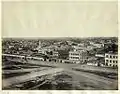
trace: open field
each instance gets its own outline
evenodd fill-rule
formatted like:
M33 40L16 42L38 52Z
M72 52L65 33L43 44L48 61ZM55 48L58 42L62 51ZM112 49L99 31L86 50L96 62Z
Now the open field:
M53 62L40 61L36 60L27 60L27 62L26 63L22 63L21 60L17 59L9 59L9 62L4 62L2 70L3 69L2 73L3 73L2 85L3 89L17 90L18 89L27 90L25 89L34 90L56 90L56 89L59 90L82 90L86 89L91 90L91 89L98 90L108 90L112 89L114 90L118 89L117 83L118 81L117 69L108 68L96 67L86 65L74 64L69 64Z

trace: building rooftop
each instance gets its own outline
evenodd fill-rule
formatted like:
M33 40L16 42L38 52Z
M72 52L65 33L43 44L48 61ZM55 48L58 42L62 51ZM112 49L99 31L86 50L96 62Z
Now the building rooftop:
M110 52L104 53L107 54L118 54L118 52L108 51Z

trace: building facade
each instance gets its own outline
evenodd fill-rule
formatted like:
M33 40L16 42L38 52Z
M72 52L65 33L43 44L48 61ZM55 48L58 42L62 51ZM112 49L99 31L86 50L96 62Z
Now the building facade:
M90 44L98 48L104 47L104 44L100 43L98 43L90 42Z
M87 55L85 51L83 50L79 50L81 51L70 51L69 54L69 60L74 63L84 63L87 59Z
M53 56L58 57L59 55L60 54L56 51L53 51Z
M118 67L118 54L116 53L105 53L105 65L111 67Z

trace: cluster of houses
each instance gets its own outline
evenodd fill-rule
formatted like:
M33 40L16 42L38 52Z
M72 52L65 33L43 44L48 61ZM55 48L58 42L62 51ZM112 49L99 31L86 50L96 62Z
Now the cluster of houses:
M96 43L92 41L90 41L86 43L82 42L83 43L76 43L76 44L72 41L65 41L64 43L60 42L56 42L53 44L49 46L42 47L42 44L40 40L39 43L39 44L37 48L36 47L37 53L37 55L33 55L33 53L32 53L28 55L27 56L28 59L34 59L44 61L52 61L64 63L69 63L84 64L96 66L103 66L114 67L118 67L118 53L116 52L108 51L110 52L105 52L101 54L99 52L99 54L97 53L93 55L95 56L92 56L89 54L90 50L92 54L94 48L95 49L100 49L104 48L105 44L106 43ZM67 58L66 59L60 58L60 53L61 52L57 51L62 49L67 50L65 49L69 47L73 48L69 50L67 56ZM40 55L47 56L50 58L44 58ZM15 48L12 44L11 46L5 48L13 48L11 47ZM23 55L25 54L20 54L20 51L17 52L19 52L18 55ZM20 48L19 46L18 48ZM5 51L7 51L6 49ZM76 45L73 45L74 44Z
M117 53L107 52L109 53L100 54L96 54L94 55L96 56L92 57L88 55L88 51L94 48L101 48L105 46L102 44L98 44L90 43L92 44L91 48L90 46L85 47L82 43L81 46L79 43L77 46L73 46L72 45L73 49L69 51L68 56L68 58L66 59L59 59L59 52L55 49L57 49L57 46L52 45L52 46L42 48L40 47L41 43L39 43L39 53L46 54L48 54L45 52L50 52L50 51L52 52L51 56L51 60L55 60L55 62L71 63L78 63L76 64L83 63L88 65L99 66L103 66L114 67L118 67L118 55Z

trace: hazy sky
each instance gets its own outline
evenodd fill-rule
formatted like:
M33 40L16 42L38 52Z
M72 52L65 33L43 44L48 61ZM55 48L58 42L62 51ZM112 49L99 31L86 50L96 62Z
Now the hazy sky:
M109 37L116 36L118 35L117 18L117 3L115 2L78 2L74 3L60 2L59 3L55 2L51 2L47 3L43 2L39 3L40 2L16 2L18 3L12 2L7 2L2 4L2 36L5 37L54 37L69 37L67 36L76 37L100 37L105 36Z

